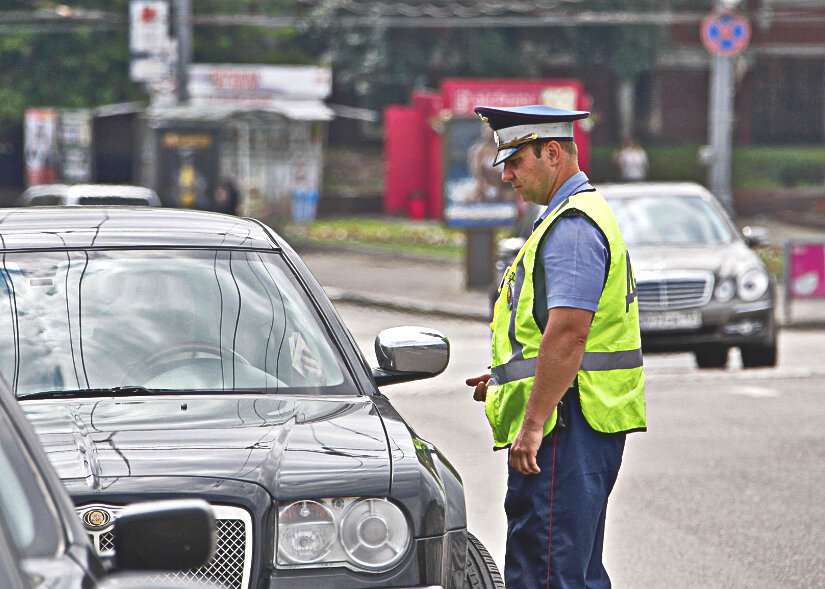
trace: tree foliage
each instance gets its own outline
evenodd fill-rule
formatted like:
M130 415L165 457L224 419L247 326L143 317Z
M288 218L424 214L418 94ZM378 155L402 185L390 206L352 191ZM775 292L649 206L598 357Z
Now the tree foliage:
M194 15L307 16L300 27L275 29L258 26L197 26L193 32L194 61L210 63L326 63L332 67L336 101L379 110L389 103L406 102L413 88L436 87L444 77L539 77L558 63L559 55L572 57L576 65L608 65L624 80L652 68L663 34L656 26L566 26L562 18L551 28L515 28L391 27L377 15L363 14L357 19L348 18L347 3L336 0L193 0ZM60 4L46 0L0 0L0 74L4 82L0 90L0 123L21 120L24 109L31 106L81 107L146 98L142 88L129 80L128 31L128 0L85 0L70 3L72 11L97 10L120 16L112 27L96 28L75 23L47 31L35 26L3 26L3 10L26 11L55 11ZM663 4L650 0L583 0L575 4L576 10L636 11L661 9ZM668 8L693 2L670 0Z

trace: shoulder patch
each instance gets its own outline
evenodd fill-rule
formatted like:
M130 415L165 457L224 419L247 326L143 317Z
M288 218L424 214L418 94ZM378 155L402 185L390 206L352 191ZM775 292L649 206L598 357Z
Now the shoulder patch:
M577 217L581 214L580 213L577 209L569 209L567 210L562 212L561 215L565 217Z

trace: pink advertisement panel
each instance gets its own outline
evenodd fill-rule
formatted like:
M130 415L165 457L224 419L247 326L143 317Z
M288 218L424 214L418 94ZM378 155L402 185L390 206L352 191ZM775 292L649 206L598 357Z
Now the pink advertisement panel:
M812 298L825 297L825 243L792 243L788 245L787 259L788 295L793 298Z

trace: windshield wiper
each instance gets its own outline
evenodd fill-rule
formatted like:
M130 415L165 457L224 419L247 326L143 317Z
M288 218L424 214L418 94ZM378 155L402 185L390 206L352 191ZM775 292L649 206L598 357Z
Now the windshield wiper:
M137 385L128 385L108 388L66 389L34 392L16 395L18 399L51 399L67 397L94 397L117 396L127 396L173 392L167 389L151 389Z

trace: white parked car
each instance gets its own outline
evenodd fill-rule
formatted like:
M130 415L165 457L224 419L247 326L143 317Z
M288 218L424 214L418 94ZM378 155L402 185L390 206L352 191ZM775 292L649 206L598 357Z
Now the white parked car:
M146 187L130 185L88 184L69 185L63 184L43 184L29 187L22 193L17 202L18 206L51 206L74 205L114 205L137 206L161 206L161 202L155 191Z

